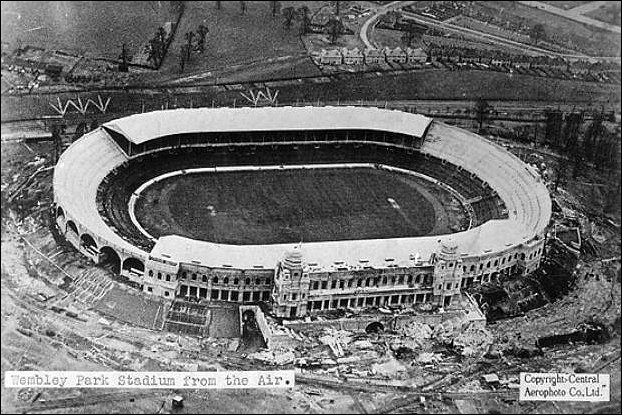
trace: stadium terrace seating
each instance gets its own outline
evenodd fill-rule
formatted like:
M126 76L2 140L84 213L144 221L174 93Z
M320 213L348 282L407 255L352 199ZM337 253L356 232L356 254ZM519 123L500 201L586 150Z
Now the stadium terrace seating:
M121 248L131 252L136 250L133 246L123 242L103 221L97 213L95 203L98 189L107 174L117 166L127 161L127 157L111 139L101 130L95 130L74 143L71 147L72 152L66 151L61 157L55 171L54 179L55 199L67 201L63 207L71 216L74 221L82 225L86 232L102 236L108 241L116 243ZM79 158L74 157L68 160L68 154L74 155L79 154Z
M128 210L129 200L136 189L149 180L169 172L192 168L237 165L262 165L332 163L375 163L393 166L424 174L451 187L466 199L480 199L472 205L477 216L473 227L492 219L498 219L506 217L503 213L504 207L500 198L477 177L459 167L433 156L426 156L418 152L372 144L350 143L320 143L283 146L214 147L184 147L164 150L146 154L124 162L111 172L103 181L97 192L97 207L105 222L116 230L121 237L132 244L149 252L155 243L140 232L131 220Z
M548 223L550 215L551 204L547 189L521 160L510 154L506 150L487 141L481 137L463 130L439 123L435 123L429 131L428 135L421 148L422 152L433 156L440 157L451 163L458 165L480 177L485 177L489 185L505 203L509 218L514 219L525 226L526 231L538 233L542 231ZM486 211L493 208L494 203L476 207Z

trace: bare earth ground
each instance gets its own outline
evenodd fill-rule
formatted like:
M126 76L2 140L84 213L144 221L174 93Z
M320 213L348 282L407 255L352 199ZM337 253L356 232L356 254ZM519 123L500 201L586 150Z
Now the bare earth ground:
M139 222L156 238L164 234L176 233L196 239L215 241L222 243L257 244L331 240L366 239L418 236L451 232L449 216L456 215L451 210L451 195L443 195L444 191L425 184L423 179L367 168L350 169L318 169L248 172L201 173L164 179L143 191L135 210ZM394 200L397 205L392 205L389 199Z

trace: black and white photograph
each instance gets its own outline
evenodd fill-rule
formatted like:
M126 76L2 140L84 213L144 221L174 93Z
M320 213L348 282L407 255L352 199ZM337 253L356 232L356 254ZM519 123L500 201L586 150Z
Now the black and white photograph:
M622 39L621 2L617 1L1 1L1 414L212 414L409 414L619 414L621 410Z

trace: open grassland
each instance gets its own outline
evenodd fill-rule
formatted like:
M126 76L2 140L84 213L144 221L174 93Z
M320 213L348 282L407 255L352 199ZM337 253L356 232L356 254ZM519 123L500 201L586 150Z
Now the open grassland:
M435 203L430 193L420 188L417 179L375 169L357 168L353 169L318 169L202 173L165 179L153 185L142 194L136 207L137 220L155 235L174 233L193 238L223 243L256 244L333 240L386 238L427 235L434 229L437 220L436 210L443 209L442 205Z
M335 80L326 79L326 83L318 83L313 80L295 81L270 88L279 91L278 99L279 103L346 101L362 100L367 102L377 100L381 105L384 101L407 100L475 100L481 97L488 100L515 101L560 102L582 104L603 105L608 108L620 104L620 85L555 79L525 75L486 71L455 71L431 69L399 74L381 74L369 76L357 75L350 78ZM196 87L165 91L128 91L83 92L79 94L83 101L89 98L96 100L98 95L111 99L107 115L98 117L102 121L117 118L122 115L142 111L153 111L168 107L231 106L236 102L238 106L245 101L239 93L255 86L240 85L237 91L218 86ZM56 98L76 100L77 92L43 95L2 96L2 121L36 118L53 113L49 103L56 103ZM77 112L73 111L67 117L77 117Z
M622 3L615 1L607 2L596 9L585 14L585 16L607 23L619 26L621 26L621 15Z
M490 10L491 14L502 11L506 15L515 16L517 20L524 19L531 25L540 24L544 26L547 38L576 50L592 56L620 56L621 43L619 34L594 28L564 17L550 13L515 2L496 1L484 2L486 8Z
M179 73L179 66L182 45L186 44L185 34L191 31L196 33L199 25L208 26L209 32L206 37L206 49L204 53L193 52L183 72L222 70L235 65L263 62L269 65L274 59L286 57L296 57L307 54L300 39L298 28L293 26L289 29L284 27L282 14L273 16L271 2L255 1L246 1L246 11L242 14L240 2L222 2L219 10L214 0L205 2L187 2L186 9L161 70L168 73ZM308 65L313 65L309 59Z
M1 20L2 26L1 32L3 44L7 43L13 47L30 45L48 49L61 50L70 53L87 55L93 57L102 57L116 60L120 55L122 46L125 42L130 53L135 53L142 44L146 43L165 22L177 20L169 9L169 2L151 1L138 2L114 1L89 2L85 1L27 1L3 1L1 6L2 16Z

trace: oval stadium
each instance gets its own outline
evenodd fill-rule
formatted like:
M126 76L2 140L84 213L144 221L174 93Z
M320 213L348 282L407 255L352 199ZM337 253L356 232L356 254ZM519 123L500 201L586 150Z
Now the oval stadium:
M467 287L533 272L539 265L552 206L547 188L537 172L501 147L475 134L420 115L395 110L361 107L265 107L177 109L138 114L110 121L74 142L60 157L53 178L56 223L67 240L89 259L106 266L148 295L246 304L265 303L276 317L299 318L332 310L429 304L449 308Z

